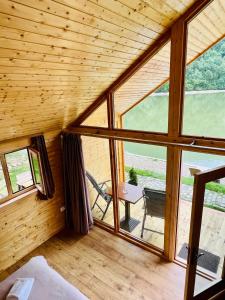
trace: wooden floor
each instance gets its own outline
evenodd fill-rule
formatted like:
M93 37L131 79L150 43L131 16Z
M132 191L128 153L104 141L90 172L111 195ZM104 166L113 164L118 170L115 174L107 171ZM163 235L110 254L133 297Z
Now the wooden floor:
M217 210L205 207L203 215L203 220L201 233L200 248L220 257L220 261L217 273L217 276L221 276L224 259L225 249L225 213ZM184 243L188 243L189 238L189 234L191 211L191 202L182 200L180 200L179 221L178 225L177 254L178 254ZM164 221L165 220L148 216L146 219L145 227L151 229L151 231L144 231L143 240L159 248L163 249L164 239ZM141 234L141 227L144 213L143 204L143 198L134 205L131 205L131 216L138 220L140 222L136 228L130 234L134 236L140 238ZM113 226L113 209L111 205L103 221ZM97 218L101 220L102 214L101 212L96 206L92 214ZM124 217L124 213L125 209L123 204L120 201L120 218ZM105 205L104 200L99 199L99 203L103 208ZM201 270L208 272L207 270Z
M183 299L183 294L185 270L181 267L173 263L162 261L159 257L131 244L124 240L96 227L90 232L90 234L79 239L62 233L52 238L9 269L0 275L0 279L2 279L22 265L31 257L37 255L44 255L52 267L71 283L77 287L86 295L91 299L125 299L141 299L156 300L160 299L169 300L174 300Z

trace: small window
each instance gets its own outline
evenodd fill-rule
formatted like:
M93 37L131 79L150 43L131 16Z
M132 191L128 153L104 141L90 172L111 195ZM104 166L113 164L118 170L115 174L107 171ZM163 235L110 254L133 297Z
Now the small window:
M42 194L45 194L45 188L44 183L42 177L43 179L42 172L42 168L40 156L40 153L36 150L32 148L29 148L29 155L30 155L32 171L33 175L34 183L38 189Z
M10 181L11 182L12 192L15 193L23 190L34 185L33 177L32 175L30 162L28 153L27 149L23 149L21 150L16 151L6 154L5 153L5 157L9 175Z
M3 170L2 167L1 161L0 163L0 200L8 196L8 192L6 183Z

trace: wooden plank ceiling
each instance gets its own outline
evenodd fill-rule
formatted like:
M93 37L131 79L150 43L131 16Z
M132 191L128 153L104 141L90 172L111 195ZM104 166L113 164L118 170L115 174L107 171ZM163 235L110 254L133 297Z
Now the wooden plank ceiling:
M0 0L0 126L0 140L64 127L78 116L82 112L136 59L182 14L193 4L194 0L75 0ZM207 23L210 28L210 33L204 22L208 20L208 16L203 16L196 25L196 31L192 37L193 43L192 51L194 55L210 44L220 34L220 29ZM213 10L210 14L213 20L216 16L217 10ZM204 33L201 40L198 40L199 31ZM223 0L220 5L224 7ZM221 19L221 24L225 22Z
M75 119L83 111L151 44L192 4L195 0L122 0L118 1L114 0L22 0L13 1L5 0L0 0L0 104L0 140L63 127Z

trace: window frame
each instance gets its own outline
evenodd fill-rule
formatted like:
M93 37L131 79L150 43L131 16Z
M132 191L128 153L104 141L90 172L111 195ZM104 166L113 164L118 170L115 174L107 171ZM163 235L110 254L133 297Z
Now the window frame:
M40 152L32 147L27 147L28 154L30 162L31 170L32 175L34 184L36 187L42 194L46 195L46 187L43 178L43 168L40 155ZM40 183L36 182L36 179L34 167L32 159L32 155L35 154L37 157L39 170L40 172Z
M13 199L17 198L17 197L27 193L36 189L34 178L32 170L30 158L28 150L29 146L25 146L27 147L18 148L13 150L0 153L0 163L1 163L4 176L6 184L8 194L7 196L0 199L0 205ZM30 168L32 177L33 183L32 185L20 191L14 192L13 191L11 182L8 168L6 158L5 156L8 154L19 151L23 150L27 149L26 150L28 155Z

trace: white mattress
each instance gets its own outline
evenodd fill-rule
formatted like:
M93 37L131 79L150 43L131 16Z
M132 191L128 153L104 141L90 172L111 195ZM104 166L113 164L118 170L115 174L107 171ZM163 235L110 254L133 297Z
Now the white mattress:
M76 288L68 282L60 275L53 269L49 266L46 260L43 256L38 256L33 258L19 269L8 277L4 281L0 282L0 300L5 300L5 298L12 285L14 284L16 278L23 277L32 277L35 279L34 284L29 297L29 300L87 300L89 299L85 296Z

